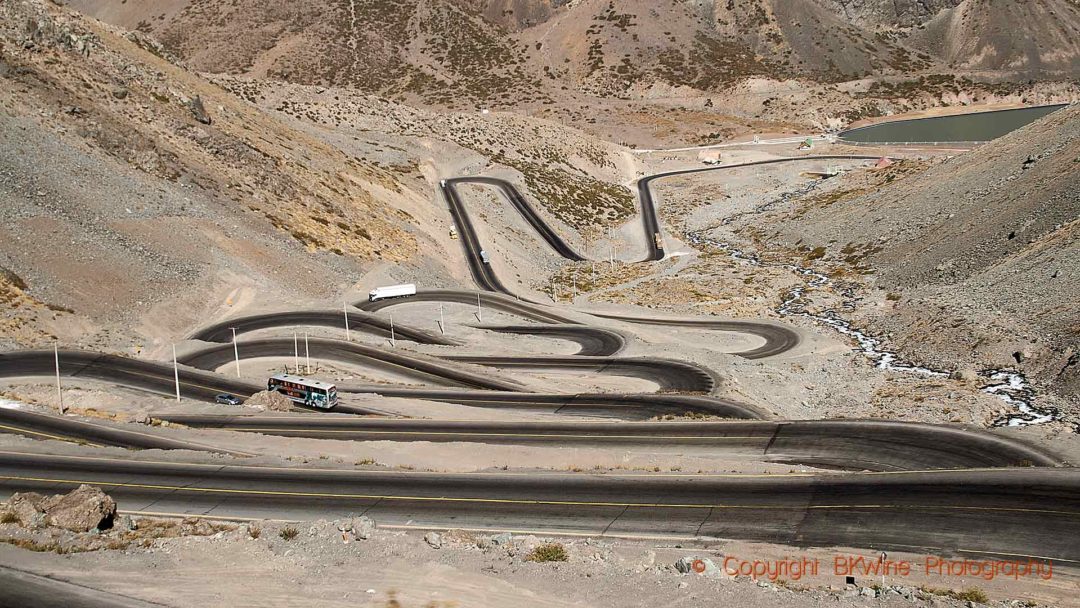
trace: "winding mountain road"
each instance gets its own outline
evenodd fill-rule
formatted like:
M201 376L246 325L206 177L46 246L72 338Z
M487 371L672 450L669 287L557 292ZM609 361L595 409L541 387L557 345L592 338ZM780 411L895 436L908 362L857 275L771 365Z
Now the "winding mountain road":
M306 518L362 512L386 523L415 526L561 531L606 535L635 534L704 538L738 538L800 546L847 546L1080 560L1080 475L1051 454L999 435L951 427L876 421L771 421L763 408L703 394L537 394L512 381L466 369L470 364L504 368L601 370L651 379L668 390L711 392L713 372L683 362L617 356L626 344L622 333L590 325L588 313L569 313L516 298L480 258L481 244L456 185L469 182L497 188L552 249L570 261L582 259L509 183L492 178L453 178L441 184L474 280L483 291L484 305L539 324L490 327L492 331L564 338L581 344L581 353L568 356L423 356L322 338L312 341L317 357L386 369L448 388L344 387L340 390L458 403L476 407L519 408L563 414L642 420L665 414L704 413L749 421L696 423L488 422L371 419L345 416L167 416L170 421L195 427L301 437L366 440L643 447L744 454L767 460L879 472L870 473L762 475L462 474L213 465L0 451L0 491L62 492L82 483L98 485L118 499L124 509L251 517ZM177 373L186 398L211 399L218 393L250 394L264 387L211 372L233 359L232 327L237 333L299 325L338 327L342 311L304 311L250 316L217 323L191 336L207 344L185 354ZM168 394L175 388L172 365L84 351L61 351L62 374ZM23 432L135 447L168 447L151 433L113 433L115 429L48 416L0 411L0 423ZM595 314L592 318L745 333L765 339L764 345L739 355L753 359L786 353L799 344L799 333L780 324L706 319L658 319ZM650 176L637 182L649 262L665 256L650 183L669 176L789 162L829 159L866 160L873 157L831 155L682 170ZM475 304L476 291L431 290L409 299L357 304L358 312L348 311L352 328L386 338L390 327L374 312L415 301ZM52 351L0 352L0 377L47 377L55 371ZM290 356L294 343L285 337L247 339L239 346L243 358ZM423 344L461 345L431 332L395 325L397 336ZM373 410L341 404L336 412L369 415Z

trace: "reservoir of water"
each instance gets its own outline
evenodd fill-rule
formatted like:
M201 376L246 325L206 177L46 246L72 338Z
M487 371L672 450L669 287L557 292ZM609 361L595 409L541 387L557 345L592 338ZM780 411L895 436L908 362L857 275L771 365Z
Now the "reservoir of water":
M990 141L1029 124L1068 104L1055 105L963 114L920 119L901 120L876 124L845 131L839 134L841 140L851 143L935 143L980 142Z

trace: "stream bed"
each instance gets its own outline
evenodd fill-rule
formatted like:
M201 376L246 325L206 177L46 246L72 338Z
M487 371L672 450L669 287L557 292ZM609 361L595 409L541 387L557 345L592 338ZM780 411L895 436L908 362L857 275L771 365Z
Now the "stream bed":
M905 361L896 353L883 349L882 340L856 328L836 311L830 310L819 313L810 312L806 295L808 289L832 286L832 280L827 276L805 267L788 264L773 264L801 275L805 280L805 284L790 291L776 310L781 316L798 316L808 318L820 324L825 325L850 338L857 344L856 350L872 360L878 369L914 374L930 378L949 378L952 372L932 369ZM1049 408L1039 408L1035 402L1035 391L1021 372L1007 369L990 369L978 373L987 383L979 390L998 397L1016 410L993 421L994 427L1015 427L1047 423L1058 418L1057 412ZM753 266L770 265L753 254L742 251L727 243L710 238L699 231L687 233L687 241L696 246L705 245L723 251L736 261ZM845 303L845 309L854 310L854 300Z

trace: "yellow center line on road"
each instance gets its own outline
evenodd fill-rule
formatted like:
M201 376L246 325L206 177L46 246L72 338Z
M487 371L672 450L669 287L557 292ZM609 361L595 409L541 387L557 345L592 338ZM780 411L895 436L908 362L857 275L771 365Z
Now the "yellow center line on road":
M105 446L77 438L40 432L13 426L0 424L0 429L7 430L16 433L36 436L68 442L87 445L93 447L105 447Z
M929 511L946 510L1018 513L1031 513L1061 515L1080 518L1080 512L1006 507L977 507L946 505L931 506L876 504L830 505L744 505L722 504L646 503L553 500L537 499L509 499L472 497L424 496L361 494L275 490L264 490L149 484L72 479L7 476L0 476L1 480L68 484L75 485L85 484L106 487L143 489L214 494L370 500L386 500L494 504L603 507L627 507L669 509L720 509L743 510L859 510L864 509Z
M195 428L203 428L209 430L222 430L256 432L293 432L316 433L354 433L384 435L428 435L502 437L545 438L613 439L662 439L666 440L737 439L750 439L769 440L770 436L673 436L625 435L560 434L528 433L500 433L457 431L385 431L361 429L327 429L305 428L269 427L238 427L224 426L220 427L208 426Z
M120 459L104 456L83 456L48 454L10 450L0 450L0 455L23 457L28 455L58 459L81 461L103 461L126 465L133 464L162 465L219 470L223 468L235 470L286 471L303 471L312 473L365 474L394 474L420 476L429 475L458 475L505 477L526 477L567 475L571 472L525 472L519 473L503 471L491 472L460 472L372 469L311 468L301 467L278 467L266 465L216 464L201 462L177 462L143 459ZM815 477L848 479L861 477L900 476L917 474L940 475L980 472L1019 475L1026 474L1033 470L1062 470L1049 468L1027 469L980 468L976 469L935 469L892 471L867 471L836 473L824 471L789 473L604 473L604 477L619 478L699 478L774 479L809 478ZM1066 469L1075 474L1080 468Z
M649 425L677 426L682 425L710 425L761 424L777 426L778 422L766 420L734 420L728 419L703 421L699 420L643 421L627 421L617 422L590 420L560 420L552 423L562 426L567 425L590 425L615 427L620 426ZM207 415L224 418L251 419L272 419L276 421L308 421L312 418L308 415L300 416L265 416L249 414L240 414L236 415ZM441 418L436 421L442 423L480 423L505 424L505 422L480 419ZM339 417L326 416L326 418L337 420L355 420L355 416L346 414ZM537 420L524 420L520 422L527 424L536 422L545 423ZM425 419L412 419L421 422L432 422ZM396 420L384 418L376 418L376 420ZM411 419L397 419L398 421ZM336 414L332 411L328 414Z

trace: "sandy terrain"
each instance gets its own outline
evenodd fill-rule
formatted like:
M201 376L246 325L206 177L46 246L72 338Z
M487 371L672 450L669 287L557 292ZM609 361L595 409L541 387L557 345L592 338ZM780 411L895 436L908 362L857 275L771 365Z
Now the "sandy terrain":
M873 418L989 427L1016 409L987 391L986 367L1019 366L1037 385L1036 404L1057 409L1062 421L995 432L1032 441L1080 463L1075 396L1075 160L1075 110L963 157L943 149L892 151L820 143L814 153L903 156L893 169L870 172L863 162L820 160L678 177L654 184L668 259L647 265L633 180L647 174L703 166L697 151L634 154L633 149L818 132L890 114L962 106L1077 99L1076 84L1050 79L1010 87L958 80L908 82L933 66L883 67L907 46L937 44L908 29L929 22L932 34L962 14L992 24L966 0L958 11L911 15L894 2L895 14L837 12L825 4L759 2L769 19L736 38L758 52L696 39L699 17L688 3L646 24L650 3L521 2L399 3L397 12L353 14L351 21L317 19L323 9L342 17L358 3L300 3L281 19L300 25L268 35L257 13L242 11L196 40L204 15L180 0L162 5L73 2L73 6L168 40L168 46L36 0L18 0L0 9L0 349L78 347L162 362L205 346L187 338L200 327L239 315L296 310L340 310L378 285L412 281L422 288L472 288L472 280L437 184L460 174L501 177L517 185L555 231L594 262L570 263L554 254L494 189L466 184L460 190L497 275L518 295L553 304L560 314L625 336L624 357L662 357L711 369L718 383L712 394L757 406L780 419ZM272 605L477 606L532 605L963 606L963 601L914 589L982 587L1001 606L1011 597L1062 606L1076 598L1076 573L1065 569L1051 581L994 581L916 576L877 599L831 575L781 582L677 574L672 564L683 556L803 556L795 548L672 539L564 538L570 561L545 565L524 560L535 539L494 547L485 532L453 534L436 550L414 530L382 529L370 540L342 543L336 523L303 522L292 541L279 536L285 522L263 522L216 536L158 540L145 547L62 555L24 551L0 543L0 563L168 605ZM115 387L77 377L62 380L70 416L254 454L243 462L287 467L586 474L786 473L797 469L746 450L660 447L634 449L301 439L133 422L145 414L255 412ZM299 49L343 23L377 25L399 18L414 25L456 19L441 31L490 45L487 90L452 100L470 66L445 69L446 84L421 79L432 67L419 43L379 57L384 73L367 64L323 65ZM423 356L573 354L577 347L566 340L498 333L484 327L529 323L512 315L466 305L413 302L376 313L463 342L461 347L395 343L353 330L352 342ZM408 417L450 420L566 420L551 412L472 407L380 396L379 387L443 387L412 372L314 359L312 377L373 386L373 393L343 395L343 403ZM542 392L656 392L656 382L613 374L501 368L443 360L444 365ZM648 325L591 317L588 313L772 321L796 328L802 341L785 354L754 361L733 354L762 345L753 335ZM231 463L231 456L93 447L3 434L0 449L173 461ZM901 360L932 366L940 375L880 368L823 318L828 315L874 336ZM653 37L670 26L670 53L651 50L660 79L617 72L618 56L644 51L633 29ZM6 378L0 396L44 412L58 405L51 378ZM796 155L795 145L726 147L719 158L728 165ZM299 361L288 356L243 360L239 377L256 384ZM739 28L753 5L705 3L710 29ZM344 328L280 328L243 334L239 341L300 335L342 340ZM345 35L337 48L353 55L389 32L374 27L371 41ZM674 52L705 57L684 74L665 74ZM965 229L942 230L943 202L955 199ZM1012 214L995 223L978 219L990 195ZM1043 61L1058 73L1071 74L1074 48ZM604 39L600 67L589 72L589 47L572 42ZM742 62L722 79L707 70L718 55ZM797 51L808 66L772 71L786 50ZM845 74L816 81L805 76L831 60ZM876 27L896 22L912 39L879 38ZM1025 290L1031 267L1062 269ZM810 49L818 27L847 33ZM515 87L529 102L515 105L491 99ZM416 78L416 88L390 92L398 76ZM1015 174L1028 198L1004 196ZM815 175L835 166L845 173L826 181ZM726 246L755 256L756 264L732 256ZM828 561L843 548L808 552ZM885 230L870 215L886 206ZM266 34L272 45L250 46Z

